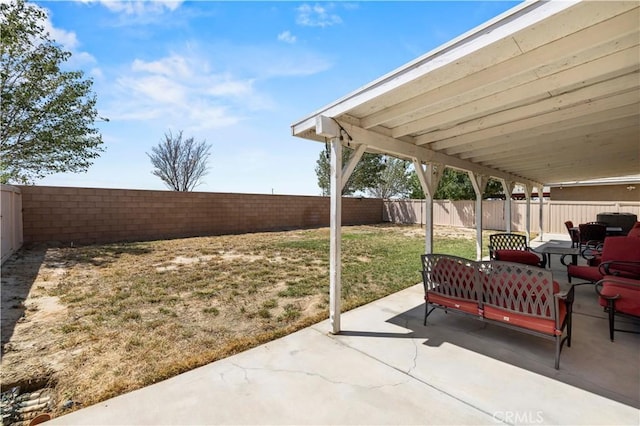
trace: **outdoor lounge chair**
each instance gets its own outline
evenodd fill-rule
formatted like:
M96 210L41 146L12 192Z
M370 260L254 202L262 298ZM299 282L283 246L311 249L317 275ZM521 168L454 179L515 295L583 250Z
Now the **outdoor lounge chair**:
M615 315L623 316L640 317L640 279L633 279L607 275L595 284L595 289L599 297L599 304L604 307L609 319L609 328L610 340L614 342L614 332L616 331L636 333L640 332L635 330L615 328ZM636 264L640 269L640 261Z
M603 244L600 244L594 247L588 247L584 249L581 253L582 257L587 260L588 266L598 266L602 261L602 254ZM640 238L640 222L636 222L628 233L626 237L629 238Z
M634 237L614 236L616 237L607 237L604 241L597 265L592 266L586 265L575 265L571 264L567 266L568 282L571 283L572 278L579 278L591 283L595 283L604 278L605 275L612 275L630 278L636 278L640 279L640 266L634 264L634 262L640 262L640 238ZM622 262L631 262L628 265Z
M526 236L518 234L506 233L499 233L488 236L490 241L489 246L490 259L525 264L544 268L546 265L546 257L536 252L527 245Z

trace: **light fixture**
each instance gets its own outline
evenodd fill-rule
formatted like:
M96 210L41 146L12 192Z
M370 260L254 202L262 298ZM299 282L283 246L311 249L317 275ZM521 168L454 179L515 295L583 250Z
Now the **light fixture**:
M636 188L635 186L631 185L630 185L625 188L630 191L632 190L635 190Z

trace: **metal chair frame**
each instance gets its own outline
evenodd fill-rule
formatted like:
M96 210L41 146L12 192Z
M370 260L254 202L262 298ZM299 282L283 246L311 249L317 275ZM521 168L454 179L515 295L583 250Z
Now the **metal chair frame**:
M489 235L489 251L490 259L496 259L496 251L501 250L520 250L534 253L540 257L540 262L538 266L543 268L546 267L546 256L536 251L527 244L527 240L525 235L509 233L498 233Z

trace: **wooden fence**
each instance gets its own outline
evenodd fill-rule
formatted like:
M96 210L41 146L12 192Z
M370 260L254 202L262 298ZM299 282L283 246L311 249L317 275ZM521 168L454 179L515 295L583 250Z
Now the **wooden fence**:
M1 193L0 206L1 210L0 217L1 263L7 259L17 250L21 247L23 240L22 209L22 201L21 192L19 188L9 185L2 184L0 187L0 195Z
M545 200L543 204L543 232L560 234L566 232L564 222L570 220L575 224L583 223L596 220L599 213L632 213L640 217L640 202L633 201L605 202L559 201ZM475 201L464 201L434 200L433 219L435 225L444 225L471 228L475 227ZM394 223L404 223L423 224L424 219L424 200L385 200L383 207L383 220ZM505 230L505 200L488 200L483 202L483 229ZM512 201L511 230L522 231L526 230L526 201ZM539 202L535 199L531 204L531 231L539 230Z

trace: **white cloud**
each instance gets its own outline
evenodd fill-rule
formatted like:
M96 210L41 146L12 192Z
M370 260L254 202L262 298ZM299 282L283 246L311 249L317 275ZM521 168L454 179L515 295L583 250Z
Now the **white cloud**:
M159 14L165 11L173 11L180 7L183 1L184 0L79 0L83 3L93 3L98 2L111 11L115 13L122 13L128 15L132 15Z
M101 68L97 67L95 67L90 70L89 75L97 79L102 79L104 78L104 74Z
M185 58L177 55L173 55L166 58L163 58L157 61L147 62L137 59L132 63L132 70L136 72L147 72L172 77L187 78L191 76L191 72Z
M290 31L287 30L279 34L277 37L278 40L281 41L292 44L296 42L296 36L292 35Z
M158 75L152 75L135 78L125 78L120 80L119 83L130 90L132 96L151 101L155 103L164 104L180 105L184 103L187 97L187 89L179 82L174 81L164 76Z
M329 58L304 47L290 46L285 46L281 44L269 45L260 44L254 45L233 45L226 43L215 43L207 46L208 50L215 53L216 61L237 73L250 76L251 80L262 81L274 78L292 76L303 76L310 75L325 71L333 66L333 61Z
M71 51L77 48L79 44L76 34L73 32L67 31L63 29L57 28L54 27L50 19L49 12L47 18L43 23L44 30L49 33L50 37L67 50Z
M205 57L172 54L154 61L133 60L126 74L118 79L111 108L107 115L116 120L162 120L164 124L169 122L178 123L181 128L200 129L218 128L235 124L244 119L244 114L241 110L250 110L252 106L259 108L266 105L254 92L252 80L235 78L228 73L214 73Z
M220 76L212 79L210 87L206 88L206 92L214 96L227 96L238 97L251 95L253 90L251 80L235 80L230 76Z
M87 64L91 64L96 62L95 58L87 52L78 50L80 43L75 32L55 27L51 20L51 13L48 9L43 9L47 16L43 23L43 28L49 35L51 39L61 46L63 50L71 52L71 56L67 63L68 66L74 68Z
M312 5L305 4L297 8L298 15L295 21L300 25L318 27L326 27L342 23L342 19L336 14L331 13L330 9L334 8L332 4L323 5L319 4Z

